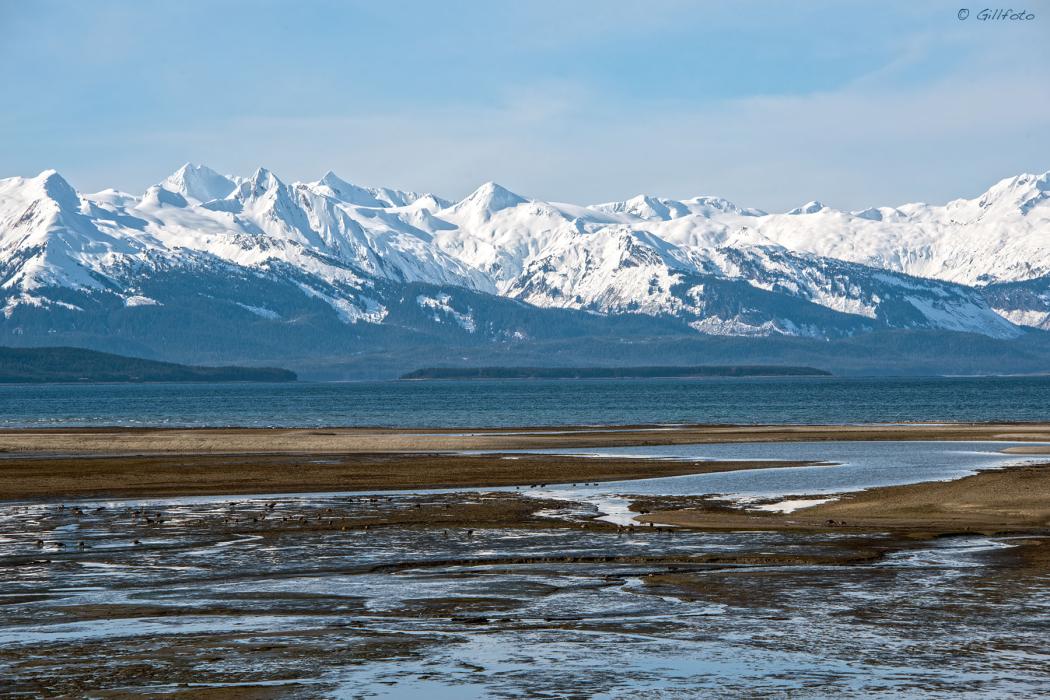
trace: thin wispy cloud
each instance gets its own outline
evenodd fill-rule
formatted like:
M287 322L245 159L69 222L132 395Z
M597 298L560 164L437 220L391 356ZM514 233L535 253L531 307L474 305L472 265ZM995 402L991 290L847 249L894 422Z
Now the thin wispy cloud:
M9 136L0 146L0 163L6 176L57 167L84 191L110 186L139 191L188 159L240 174L264 164L288 180L314 179L329 168L362 183L394 185L459 197L490 178L532 197L577 202L606 201L644 192L681 197L707 193L775 211L818 197L843 208L917 200L941 201L979 191L1001 176L1050 167L1050 83L1041 67L1050 64L1045 26L985 26L956 20L954 4L835 4L792 7L769 3L578 3L559 8L541 3L493 9L480 3L453 3L439 12L427 4L308 3L290 15L275 4L227 2L175 8L151 9L104 3L92 11L48 2L13 14L2 59L14 69L0 123Z

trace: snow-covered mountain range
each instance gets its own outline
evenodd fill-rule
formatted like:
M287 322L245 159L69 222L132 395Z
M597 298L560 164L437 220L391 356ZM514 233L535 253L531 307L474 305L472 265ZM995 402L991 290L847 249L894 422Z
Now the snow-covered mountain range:
M135 317L165 308L169 314L205 304L273 325L292 325L326 307L333 322L348 325L434 326L460 334L510 340L529 338L518 310L570 309L610 317L645 317L684 334L838 338L887 329L958 331L1007 340L1050 325L1050 173L1007 178L974 199L960 199L941 206L920 203L842 212L814 201L785 213L766 213L711 196L677 200L647 196L587 206L533 200L489 182L458 202L420 193L353 185L330 172L315 182L287 184L264 168L247 177L226 176L189 163L139 196L111 190L82 194L55 171L0 180L0 333L65 333L97 325L100 314L134 326Z

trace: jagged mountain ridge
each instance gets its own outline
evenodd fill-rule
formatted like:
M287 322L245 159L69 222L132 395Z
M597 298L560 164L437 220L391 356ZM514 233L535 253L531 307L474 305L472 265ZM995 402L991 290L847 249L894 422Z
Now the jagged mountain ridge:
M770 214L709 196L679 201L642 195L625 201L586 206L531 200L490 182L456 203L428 194L356 186L329 172L316 182L287 184L263 168L247 178L222 176L204 166L187 165L138 197L113 190L81 195L54 170L32 178L0 179L0 296L9 333L25 332L27 313L62 319L63 329L98 308L134 310L185 302L197 278L200 298L238 308L267 324L295 324L290 308L317 301L342 324L422 324L500 340L529 337L490 310L483 325L465 301L510 310L500 299L543 309L559 308L616 317L640 315L674 326L675 332L747 336L845 337L885 329L960 331L998 338L1018 337L1025 326L1050 329L1050 201L1050 175L1024 175L1001 181L976 200L957 200L942 207L919 204L842 213L814 201L785 214ZM265 279L277 300L249 293L243 284L234 299L206 291L224 287L209 276ZM421 314L405 320L405 288L419 284L431 291L409 300Z

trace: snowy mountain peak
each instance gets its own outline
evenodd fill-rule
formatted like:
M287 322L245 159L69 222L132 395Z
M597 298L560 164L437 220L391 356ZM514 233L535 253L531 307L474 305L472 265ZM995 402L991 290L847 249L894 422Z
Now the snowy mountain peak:
M73 187L54 169L49 169L40 173L34 180L38 184L44 195L58 203L64 209L77 209L79 205L79 197Z
M0 179L0 240L9 232L9 227L18 228L35 219L42 203L48 212L57 212L61 210L78 210L80 205L79 195L57 171L49 169L32 178L16 177ZM0 265L4 262L0 256Z
M245 202L249 200L258 199L271 194L276 197L286 189L286 185L275 175L266 168L260 167L255 171L251 177L240 182L224 199Z
M448 207L449 203L432 194L426 194L420 196L410 203L406 205L416 210L421 210L436 211Z
M615 214L625 214L649 221L667 221L696 215L707 218L714 218L725 215L761 216L765 213L755 209L743 210L724 198L708 196L699 196L681 201L647 195L638 195L625 201L591 205L589 209Z
M816 213L826 208L824 204L819 201L814 200L807 203L788 212L789 215L794 215L811 214Z
M645 219L652 219L667 220L673 217L671 203L669 200L663 200L647 195L641 194L627 200L625 210L638 216Z
M411 205L423 198L430 198L439 204L438 208L444 208L450 205L450 203L432 194L423 194L416 192L399 190L383 187L378 188L366 188L371 194L386 205L392 207L399 207Z
M141 204L142 207L155 207L172 206L182 208L189 206L189 202L185 196L178 192L159 185L155 185L148 188L142 197Z
M199 203L223 198L230 194L236 186L235 182L205 166L187 163L159 184L166 190L180 195L188 201Z
M248 181L253 189L264 191L278 187L284 184L273 172L264 167L259 167Z
M851 216L872 221L898 221L905 218L905 214L899 210L894 208L880 208L871 207L864 209L851 212Z
M490 181L482 185L469 195L454 206L453 209L459 211L471 211L489 215L504 209L510 208L529 201L494 182Z
M329 169L321 179L314 183L310 183L306 186L314 191L339 201L357 206L370 207L384 207L388 205L376 198L370 190L345 181Z
M383 187L364 187L348 182L329 170L320 180L300 186L327 197L355 206L373 208L394 208L408 206L424 198L429 198L429 204L425 207L434 210L447 207L448 203L433 196Z
M1022 214L1026 214L1038 203L1050 197L1050 172L1046 172L1041 175L1027 173L1001 180L990 188L979 198L977 205L983 209L990 208L997 205L1017 209Z
M641 219L665 221L671 219L675 214L688 213L683 204L662 199L643 194L640 194L627 200L618 202L611 202L593 205L589 208L594 210L614 214L627 214Z
M742 210L734 203L726 199L720 197L706 196L698 196L690 199L684 200L683 204L685 204L691 208L703 208L728 213L741 212L750 215L758 210Z
M329 170L315 183L310 183L320 187L329 187L334 193L338 194L342 191L351 189L356 190L361 190L362 188L356 186L341 178L333 170Z

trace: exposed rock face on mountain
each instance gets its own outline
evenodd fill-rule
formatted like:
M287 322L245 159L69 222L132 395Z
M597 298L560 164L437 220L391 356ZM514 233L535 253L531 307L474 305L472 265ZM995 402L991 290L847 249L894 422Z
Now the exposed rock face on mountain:
M0 333L8 344L43 344L53 340L190 361L226 360L239 342L244 356L342 357L348 354L439 342L474 347L558 337L616 336L633 343L652 337L733 336L830 340L897 331L974 334L1005 342L1050 328L1050 174L1017 176L999 182L978 198L940 205L912 204L844 212L813 201L784 214L771 214L713 197L674 200L649 196L588 206L536 201L489 182L458 202L433 195L354 185L329 172L316 182L287 184L264 168L245 178L221 175L203 166L186 165L139 196L115 191L80 194L55 171L0 180Z

